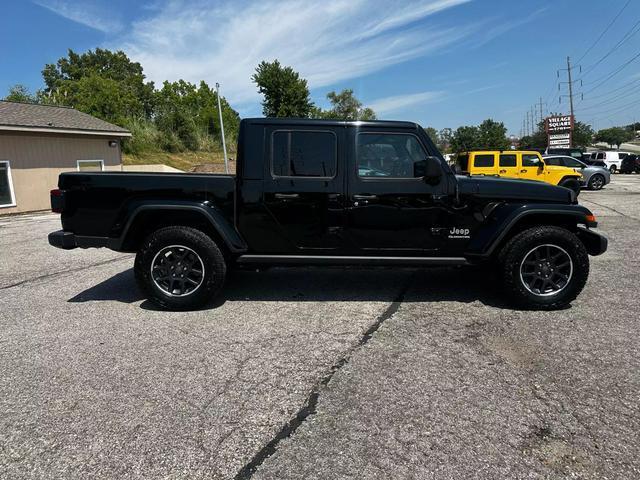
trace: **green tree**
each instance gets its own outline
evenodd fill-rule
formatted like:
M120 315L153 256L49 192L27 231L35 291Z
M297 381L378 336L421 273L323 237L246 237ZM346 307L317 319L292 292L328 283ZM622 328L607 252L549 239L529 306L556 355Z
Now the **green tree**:
M545 129L545 124L543 120L537 124L536 129L534 133L530 135L524 136L519 140L519 149L542 149L546 148L547 144L547 135Z
M452 136L451 143L452 152L458 153L473 150L479 148L480 142L480 133L478 127L474 126L461 126L456 129Z
M506 135L507 130L502 122L497 122L491 119L486 119L478 126L478 135L479 147L480 149L503 150L508 149L510 145L510 142Z
M597 132L594 140L604 142L619 149L621 144L628 141L632 140L634 138L634 134L630 130L620 127L611 127L613 128L603 129Z
M330 102L332 106L329 110L324 111L316 107L313 108L311 116L317 118L323 118L343 120L376 120L376 113L370 108L363 108L362 104L354 95L352 89L345 89L339 93L332 91L328 93L326 97Z
M54 64L47 64L42 72L46 88L38 94L43 102L71 106L84 112L121 125L127 117L151 117L153 110L154 87L152 82L145 82L142 66L136 62L132 62L123 51L114 52L98 48L94 51L89 51L82 54L69 50L67 56L61 58ZM92 86L98 88L94 91L90 90Z
M252 81L258 86L258 90L264 97L262 104L263 108L263 114L268 117L294 117L305 118L310 115L313 105L309 97L309 91L306 80L301 78L291 67L282 67L278 60L271 62L262 61L257 67L255 73L252 77Z
M431 127L429 127L423 128L433 143L437 145L439 144L438 132L435 128Z
M594 132L591 126L582 122L574 122L574 129L572 135L572 142L575 147L587 147L591 145L593 141L594 136Z
M438 138L439 142L438 147L442 152L450 152L451 144L453 136L453 132L451 128L442 128L438 133Z
M3 99L8 101L30 103L36 103L37 99L35 95L31 94L29 90L25 85L21 84L15 84L9 88L9 94Z
M211 142L215 141L221 145L220 128L216 92L203 81L197 86L182 79L175 82L165 81L161 89L156 92L156 97L154 101L156 107L155 120L159 130L164 134L163 138L169 150L179 150L183 149L194 150L208 150L212 148ZM228 141L234 143L238 133L240 117L236 111L231 108L226 99L221 98L222 114Z

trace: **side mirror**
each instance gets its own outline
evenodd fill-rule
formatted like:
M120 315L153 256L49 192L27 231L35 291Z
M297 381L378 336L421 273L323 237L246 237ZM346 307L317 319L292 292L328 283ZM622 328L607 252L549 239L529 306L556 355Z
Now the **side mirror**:
M439 182L442 175L442 167L440 161L437 157L430 156L425 159L414 163L414 178L422 177L427 184L436 184Z

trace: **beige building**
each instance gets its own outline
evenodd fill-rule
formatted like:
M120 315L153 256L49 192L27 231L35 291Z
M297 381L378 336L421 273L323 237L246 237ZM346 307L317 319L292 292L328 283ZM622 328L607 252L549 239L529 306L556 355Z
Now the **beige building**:
M57 187L59 173L69 171L79 171L122 170L120 140L132 136L127 130L70 108L53 106L0 101L0 215L50 209L49 191Z

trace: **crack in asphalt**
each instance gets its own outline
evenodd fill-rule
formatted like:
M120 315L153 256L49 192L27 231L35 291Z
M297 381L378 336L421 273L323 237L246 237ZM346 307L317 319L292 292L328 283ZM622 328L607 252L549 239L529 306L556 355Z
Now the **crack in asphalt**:
M125 257L120 257L89 265L72 269L61 271L54 272L27 279L11 284L4 286L0 286L0 290L4 290L12 288L36 281L54 277L65 274L74 273L92 268L109 264L128 259L132 259L133 255L129 255Z
M297 412L259 452L235 475L235 480L249 480L261 465L276 452L278 444L283 440L292 436L295 432L308 418L316 413L319 400L322 390L339 370L347 364L354 354L368 342L385 321L392 317L398 311L415 276L415 272L410 274L391 304L384 310L361 336L358 342L348 349L320 378L315 384L302 407Z

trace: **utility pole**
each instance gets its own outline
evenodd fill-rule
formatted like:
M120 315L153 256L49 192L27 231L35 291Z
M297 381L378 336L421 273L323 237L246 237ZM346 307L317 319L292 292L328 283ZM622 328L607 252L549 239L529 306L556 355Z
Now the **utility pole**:
M532 105L531 109L532 129L532 135L535 134L535 133L537 129L537 122L535 109Z
M574 117L573 93L573 86L572 82L571 69L570 58L571 57L567 56L567 61L568 83L569 94L570 106L570 114L573 119Z
M529 136L529 111L527 111L526 114L526 128L527 136Z
M543 111L543 100L541 96L539 99L539 106L540 118L541 122L544 118Z
M225 167L225 173L228 174L229 172L228 159L225 140L224 127L221 107L221 103L219 91L219 83L216 82L216 92L218 103L219 114L221 133L221 137L223 148Z

